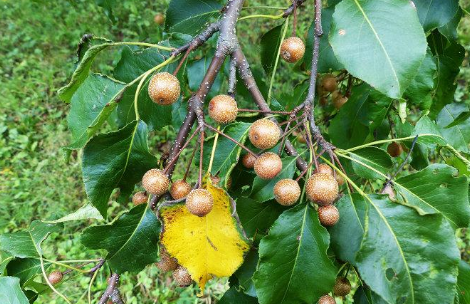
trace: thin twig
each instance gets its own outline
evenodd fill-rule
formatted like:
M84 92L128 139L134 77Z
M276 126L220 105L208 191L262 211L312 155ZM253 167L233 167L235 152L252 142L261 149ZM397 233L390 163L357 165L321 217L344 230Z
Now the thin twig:
M225 137L248 152L256 157L257 157L257 154L252 151L244 145L221 131L207 124L205 124L206 127L215 132Z
M204 140L204 131L201 131L200 136L200 150L199 171L198 184L201 185L202 185L202 181L203 163L203 158Z
M418 135L416 135L412 143L411 147L406 156L404 160L400 166L394 174L388 179L383 188L382 191L384 190L386 186L391 184L396 177L403 169L405 165L410 157L412 153L416 143L418 139Z
M192 153L189 161L187 165L187 167L185 173L183 177L183 181L186 181L188 175L194 158L195 154L198 149L197 145L195 145L195 146Z
M109 277L109 282L107 287L105 291L99 301L98 304L105 304L115 289L117 285L119 282L119 274L115 273L114 272L110 278Z

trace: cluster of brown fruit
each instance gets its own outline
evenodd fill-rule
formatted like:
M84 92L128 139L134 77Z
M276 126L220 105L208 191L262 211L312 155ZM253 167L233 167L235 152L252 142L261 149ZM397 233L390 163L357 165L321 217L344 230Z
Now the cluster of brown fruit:
M162 272L166 272L173 271L173 279L178 285L182 287L191 285L193 281L187 269L182 266L178 264L177 260L169 255L162 246L160 249L160 261L156 265Z
M351 285L348 279L344 277L338 277L336 280L333 291L333 294L336 296L343 297L349 294L351 290ZM318 300L318 304L336 304L336 302L333 296L328 295L324 295Z
M348 100L347 96L342 95L338 88L338 83L335 76L331 74L328 74L323 77L321 81L318 89L320 96L320 103L323 107L328 103L327 98L331 93L331 97L334 107L339 110Z

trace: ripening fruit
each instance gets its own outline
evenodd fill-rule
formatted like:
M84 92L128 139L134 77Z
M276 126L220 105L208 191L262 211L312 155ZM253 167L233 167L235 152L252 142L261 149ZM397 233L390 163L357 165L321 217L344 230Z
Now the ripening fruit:
M335 178L338 184L338 186L342 186L343 185L345 181L343 177L344 176L339 175L341 174L336 174Z
M338 222L339 218L339 212L337 208L333 205L327 205L325 206L320 206L318 210L319 219L321 224L324 226L332 226L336 224Z
M278 125L272 121L268 119L259 119L252 124L249 131L249 137L250 141L256 148L263 149L269 149L273 147L277 144L279 140L281 135L281 131Z
M394 157L398 157L403 151L403 150L402 146L398 143L397 142L393 142L389 144L387 148L387 152L388 152L390 156Z
M162 195L168 191L169 184L170 182L168 177L161 170L155 169L151 169L145 173L142 179L142 185L147 192L153 194L158 195Z
M296 203L300 196L301 192L300 186L299 186L298 182L292 179L282 179L275 184L274 189L274 194L276 201L280 204L284 206L290 206Z
M318 173L324 173L332 175L334 174L334 172L333 170L329 165L322 163L318 165L318 167L315 172Z
M337 88L337 83L336 79L333 75L329 74L325 76L324 76L322 80L321 85L323 88L325 90L329 92L334 92Z
M178 180L174 182L173 182L170 188L170 195L171 195L173 199L178 200L183 198L187 196L191 190L191 188L190 184L183 180Z
M256 159L257 159L256 156L250 153L248 153L244 155L242 159L242 163L245 168L252 169L254 166Z
M259 156L255 162L254 166L254 170L258 177L265 180L272 179L280 173L282 169L282 162L280 158L277 154L270 152L266 152Z
M209 116L216 122L220 124L226 124L231 122L235 120L237 116L238 110L237 104L234 98L228 95L218 95L212 98L209 104Z
M286 61L290 63L292 63L296 62L301 59L304 55L305 51L305 46L301 38L295 37L289 37L282 42L281 47L281 51L280 53L282 58Z
M306 184L306 192L309 199L314 202L320 205L327 205L332 204L337 197L339 190L338 183L332 175L323 173L314 173L308 180Z
M159 25L163 25L164 21L165 23L165 18L163 14L159 13L157 13L154 17L154 22Z
M186 202L186 206L190 213L197 216L202 217L208 214L212 210L213 206L213 198L209 191L204 189L195 189L190 192L187 197Z
M48 277L48 281L53 285L55 285L61 282L63 278L63 276L62 272L58 271L53 271L55 272L51 272Z
M344 277L338 277L336 280L334 288L334 295L339 296L345 296L349 294L351 290L351 285L348 279Z
M333 98L333 104L335 108L339 110L348 100L348 98L340 94L339 94Z
M332 296L328 295L325 295L321 297L320 298L318 302L318 304L336 304L336 302L334 298Z
M328 102L327 98L323 96L321 97L320 98L319 102L321 106L326 106Z
M135 193L132 198L132 201L135 206L142 204L147 203L148 199L148 196L146 192L144 191L140 191L136 193Z
M171 271L175 270L178 266L177 260L176 259L171 257L166 251L162 251L160 255L160 261L156 263L156 265L159 269L160 271L165 272Z
M148 88L148 92L150 97L152 101L160 105L170 105L177 101L180 95L180 84L178 79L173 75L167 72L162 72L154 75L150 81Z
M182 287L191 285L192 281L192 279L189 273L186 268L183 267L179 265L173 273L173 278L178 285Z

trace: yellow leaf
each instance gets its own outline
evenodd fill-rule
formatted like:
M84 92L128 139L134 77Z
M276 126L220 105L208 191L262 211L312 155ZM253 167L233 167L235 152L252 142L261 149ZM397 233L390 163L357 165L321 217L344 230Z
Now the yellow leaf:
M244 255L249 249L248 240L242 236L241 229L232 215L232 208L228 194L222 189L213 185L209 178L205 178L205 187L212 195L214 199L214 205L212 211L204 217L200 217L190 214L184 204L166 207L160 212L163 220L163 232L161 236L161 241L168 253L177 259L179 264L187 268L193 280L197 282L202 294L207 281L213 277L227 277L232 275L243 262Z

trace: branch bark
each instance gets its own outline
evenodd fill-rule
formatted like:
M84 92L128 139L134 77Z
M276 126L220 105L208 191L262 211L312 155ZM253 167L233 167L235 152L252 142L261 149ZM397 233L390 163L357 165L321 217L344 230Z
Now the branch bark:
M108 286L107 288L100 299L98 303L99 304L105 304L107 301L111 296L116 288L119 281L119 274L115 273L113 273L111 277L110 276Z

